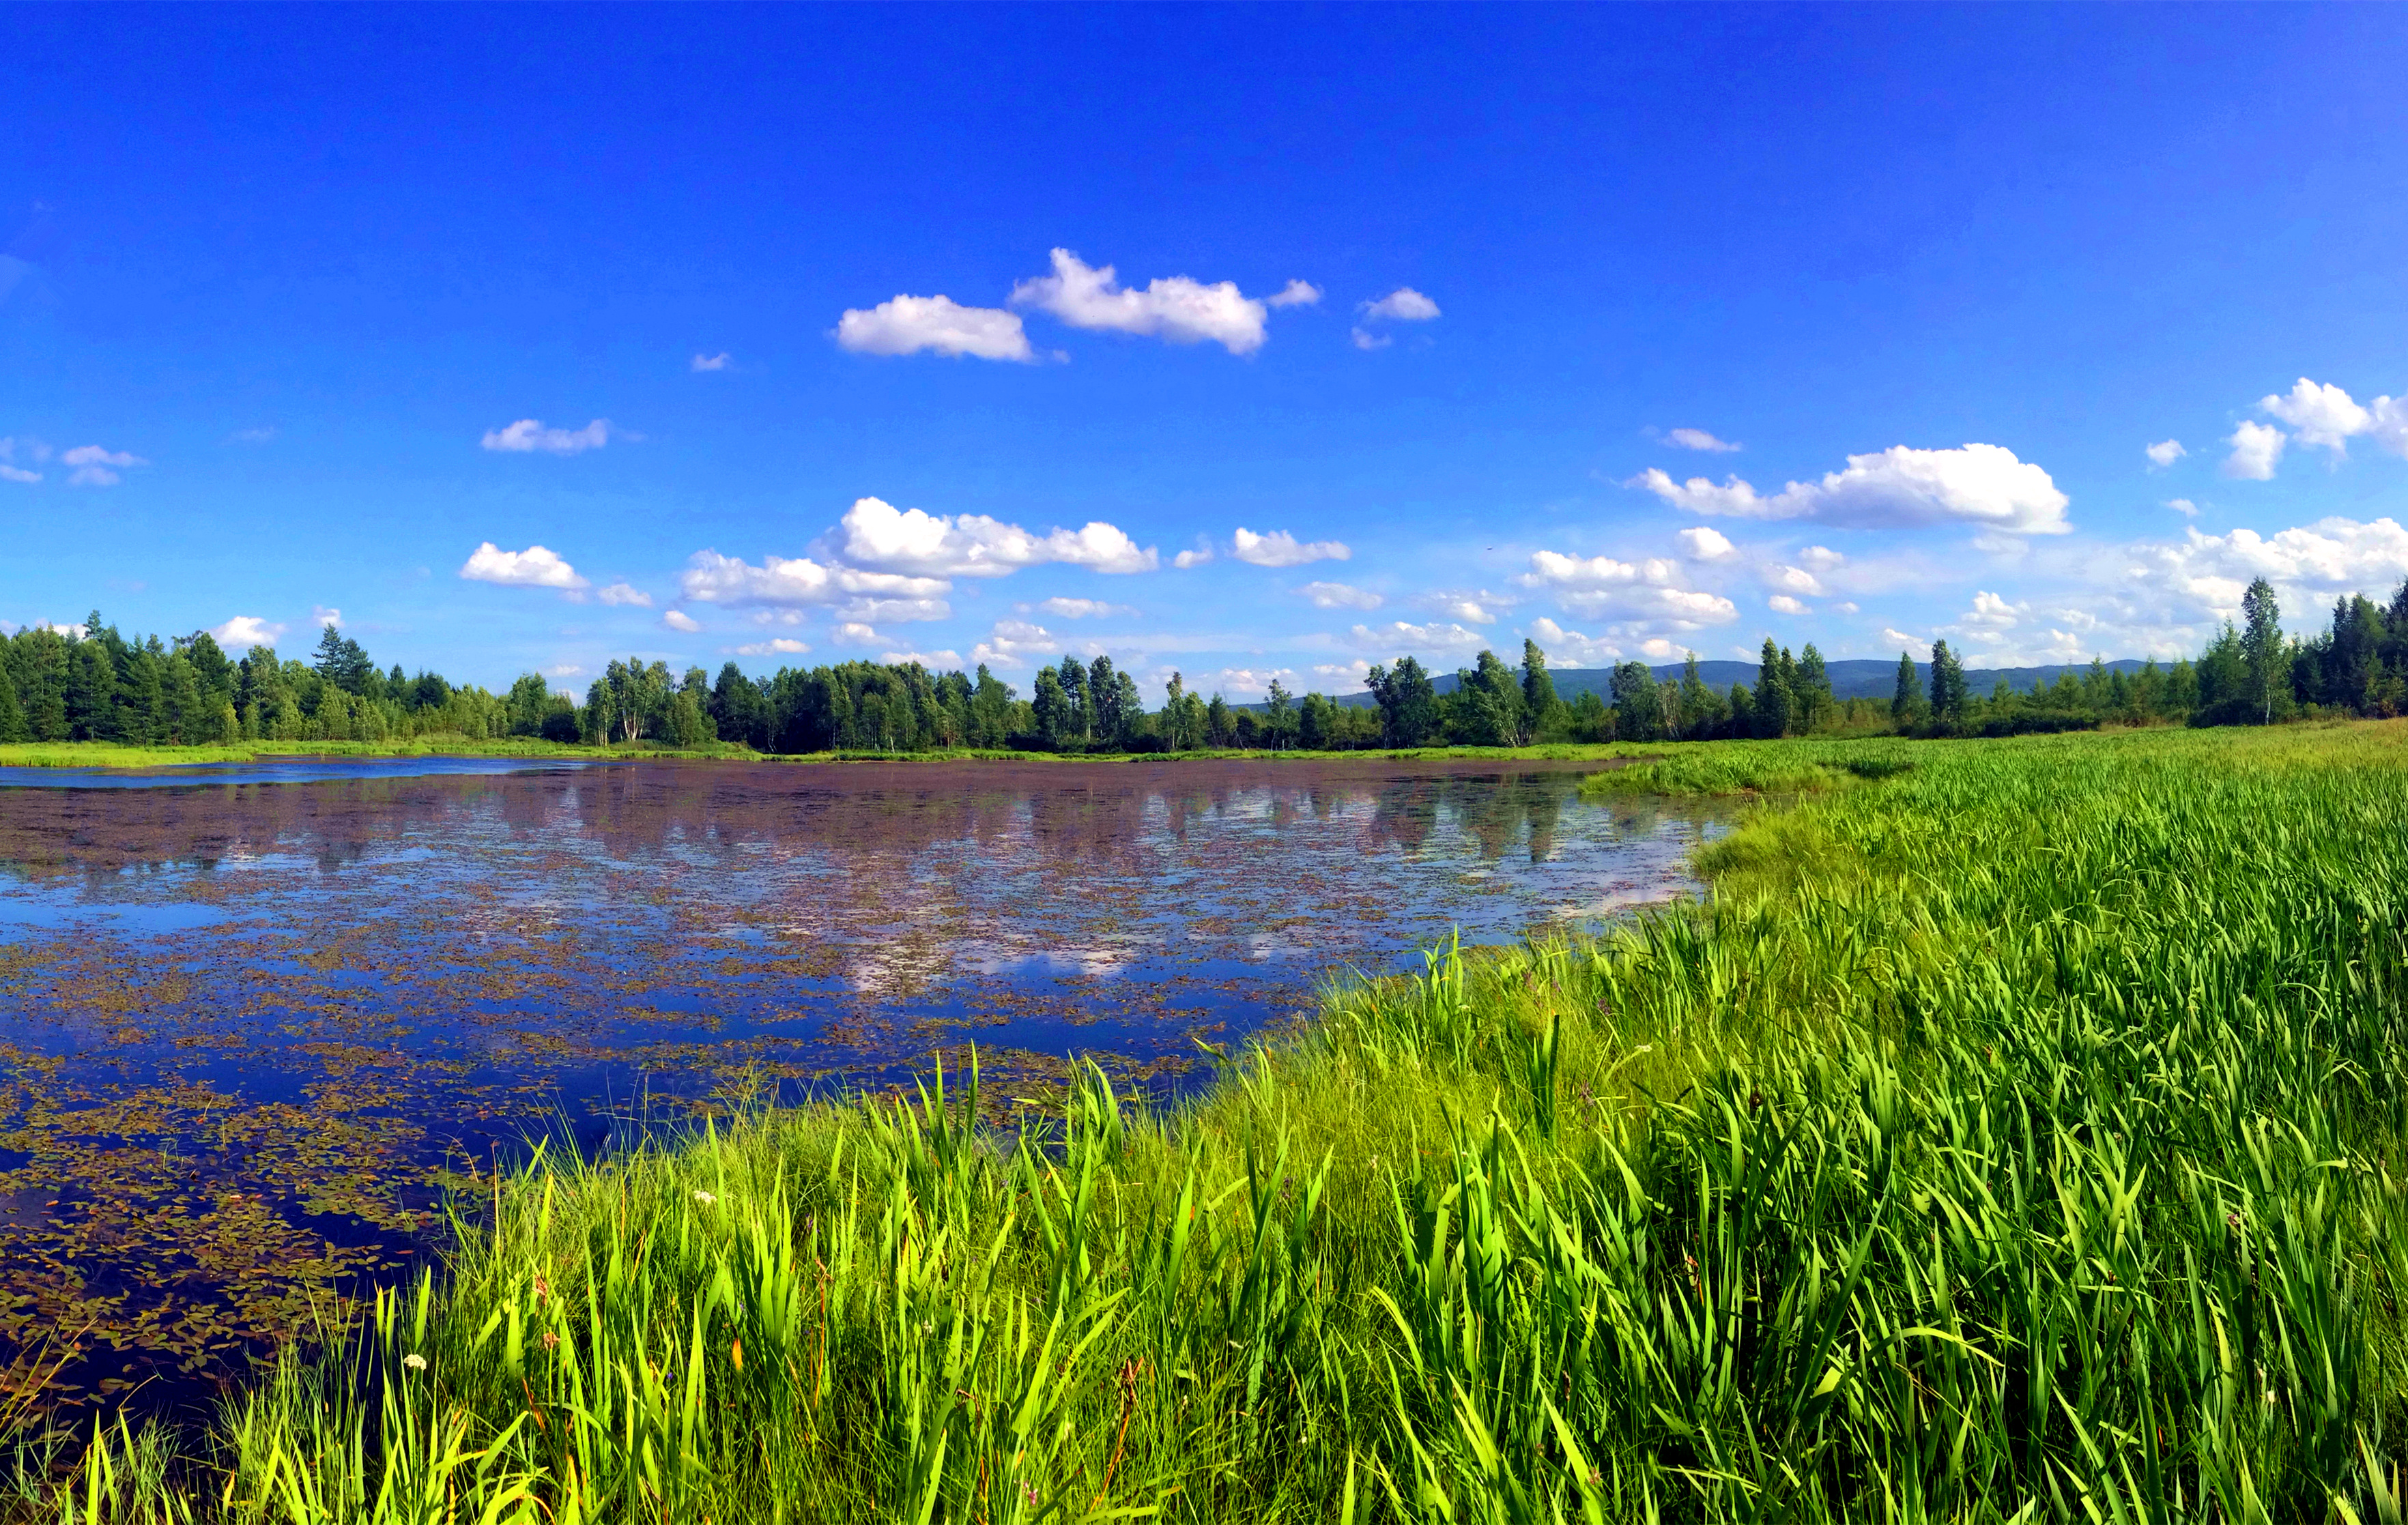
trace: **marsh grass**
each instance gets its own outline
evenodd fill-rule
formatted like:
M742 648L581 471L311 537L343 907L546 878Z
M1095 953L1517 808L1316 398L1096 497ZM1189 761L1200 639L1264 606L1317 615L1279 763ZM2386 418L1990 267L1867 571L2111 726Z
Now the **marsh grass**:
M1423 976L1334 983L1317 1024L1227 1066L1212 1089L1175 1110L1129 1106L1094 1069L1010 1133L982 1123L976 1070L935 1073L916 1094L763 1114L595 1162L549 1156L455 1204L460 1247L444 1274L390 1289L321 1355L291 1351L199 1437L95 1423L57 1447L26 1500L44 1518L283 1520L2050 1520L2398 1519L2408 1207L2400 1145L2408 1075L2408 736L2389 723L2310 732L2091 735L1917 746L1912 770L1864 779L1837 748L1803 760L1854 781L1750 813L1704 860L1716 891L1597 942L1433 952Z

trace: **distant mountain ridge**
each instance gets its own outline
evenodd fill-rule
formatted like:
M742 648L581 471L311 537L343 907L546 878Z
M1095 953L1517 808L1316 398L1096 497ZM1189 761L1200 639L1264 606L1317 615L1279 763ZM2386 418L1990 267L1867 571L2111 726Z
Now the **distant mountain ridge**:
M1896 691L1896 660L1849 659L1826 663L1834 697L1888 700ZM2071 673L2079 678L2090 666L2088 663L1995 669L1968 669L1964 675L1969 693L1985 697L2002 678L2017 691L2028 691L2036 683L2053 684L2060 675ZM1557 694L1569 702L1584 692L1594 692L1612 703L1612 669L1550 668ZM1722 694L1734 683L1756 687L1759 664L1734 661L1701 661L1698 664L1700 680ZM1332 696L1337 705L1367 707L1376 703L1367 691ZM2145 665L2143 659L2121 659L2104 663L2109 672L2135 673ZM1434 687L1440 694L1455 691L1458 678L1450 672L1433 675ZM1652 666L1650 671L1659 679L1681 677L1684 663ZM1930 670L1928 663L1916 665L1928 694ZM1260 708L1259 703L1239 707Z

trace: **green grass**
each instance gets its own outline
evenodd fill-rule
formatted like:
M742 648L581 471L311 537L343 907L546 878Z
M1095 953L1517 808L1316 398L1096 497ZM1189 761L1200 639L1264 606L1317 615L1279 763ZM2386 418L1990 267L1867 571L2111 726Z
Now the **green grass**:
M327 1355L291 1351L202 1438L88 1428L20 1462L22 1512L49 1519L421 1520L2380 1520L2398 1518L2408 1284L2408 725L2160 733L1917 745L1912 770L1862 778L1842 746L1798 754L1850 784L1754 811L1701 858L1715 891L1598 942L1434 955L1427 976L1336 985L1312 1028L1245 1057L1192 1105L1156 1113L1118 1103L1098 1076L1039 1107L972 1095L959 1072L918 1095L773 1113L596 1165L550 1159L461 1203L461 1246L443 1276L396 1287ZM1778 755L1697 769L1699 787L1791 790Z

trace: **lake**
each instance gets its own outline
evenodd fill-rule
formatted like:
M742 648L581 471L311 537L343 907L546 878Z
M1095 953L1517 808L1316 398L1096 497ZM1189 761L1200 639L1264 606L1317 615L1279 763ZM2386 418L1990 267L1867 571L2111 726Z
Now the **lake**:
M1586 765L1439 761L810 764L405 759L302 762L104 775L0 768L0 1357L87 1330L68 1381L97 1394L163 1371L197 1378L308 1320L312 1304L437 1252L442 1197L544 1134L581 1147L729 1106L905 1083L941 1052L951 1069L976 1045L990 1096L1042 1095L1075 1056L1095 1056L1128 1087L1168 1096L1211 1073L1206 1043L1226 1048L1308 1013L1321 983L1345 971L1419 967L1418 949L1457 929L1469 942L1587 925L1690 889L1684 862L1715 820L1699 809L1578 796Z

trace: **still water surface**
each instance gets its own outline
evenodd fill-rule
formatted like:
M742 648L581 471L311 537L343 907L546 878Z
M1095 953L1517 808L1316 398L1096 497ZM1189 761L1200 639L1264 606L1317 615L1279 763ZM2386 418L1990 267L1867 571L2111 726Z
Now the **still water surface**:
M163 1363L198 1374L298 1319L308 1301L432 1250L430 1206L496 1150L550 1130L591 1147L629 1127L751 1097L890 1084L975 1042L996 1092L1036 1090L1074 1054L1096 1054L1134 1086L1168 1092L1202 1075L1200 1039L1222 1046L1299 1015L1333 971L1419 965L1416 949L1459 927L1468 942L1587 924L1685 890L1684 856L1713 825L1705 815L1578 797L1579 765L1503 773L1478 762L813 765L391 760L82 776L0 769L0 1357L47 1332L91 1328L82 1378L98 1388Z

